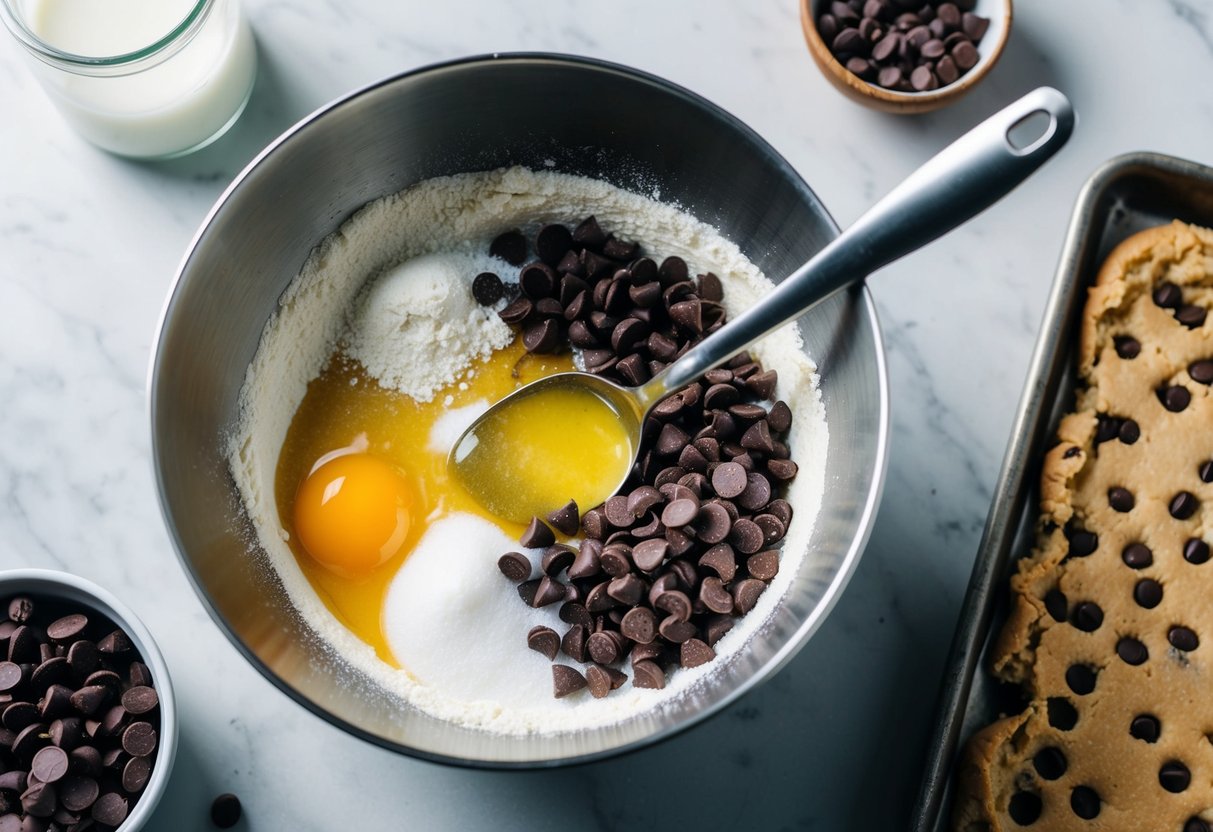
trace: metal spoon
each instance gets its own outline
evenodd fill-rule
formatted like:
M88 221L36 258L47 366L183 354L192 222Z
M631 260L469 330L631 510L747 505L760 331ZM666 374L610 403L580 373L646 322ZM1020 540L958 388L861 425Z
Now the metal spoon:
M617 415L631 440L631 455L620 468L617 485L594 504L606 499L624 484L640 445L641 428L646 414L654 405L805 311L872 272L929 243L983 211L1023 181L1067 142L1076 120L1069 100L1055 88L1038 88L973 128L922 166L835 239L772 290L770 294L639 387L625 388L601 377L581 372L560 373L530 383L497 402L462 434L450 453L448 465L465 487L487 507L486 495L510 492L502 485L520 472L510 471L511 455L498 455L491 466L480 465L472 477L469 464L486 424L502 418L504 410L527 398L575 388L592 393ZM1030 119L1048 116L1048 124L1027 146L1016 146L1012 132ZM507 519L524 522L537 512L535 506L502 505L500 500L490 509Z

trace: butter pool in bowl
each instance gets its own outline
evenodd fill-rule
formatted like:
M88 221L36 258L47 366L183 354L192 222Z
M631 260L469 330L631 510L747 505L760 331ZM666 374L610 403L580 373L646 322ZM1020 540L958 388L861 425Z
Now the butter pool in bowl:
M547 658L527 647L527 628L545 616L563 633L554 609L529 607L494 563L526 530L497 522L440 490L442 440L477 401L500 395L515 361L521 372L549 372L570 356L544 342L535 320L503 321L512 297L477 303L470 282L483 268L528 291L527 258L512 265L501 258L499 235L519 227L527 238L556 223L572 230L592 215L620 241L663 264L671 254L684 259L695 274L720 273L726 307L750 299L834 237L834 225L806 185L751 131L711 105L665 82L618 67L556 56L521 55L463 61L392 78L337 102L289 131L253 162L216 206L189 250L165 310L150 380L153 438L162 505L183 562L212 613L254 665L298 701L348 731L402 752L449 762L498 767L548 765L596 758L660 739L715 711L785 663L820 623L853 570L867 534L883 473L887 413L883 356L873 311L863 289L837 297L754 351L778 372L798 420L787 442L801 470L789 488L789 502L806 508L787 525L779 572L713 661L690 670L673 668L660 691L628 685L600 699L583 690L555 700ZM402 480L373 465L342 480L386 483L365 493L391 496L405 519L379 537L405 540L382 565L380 539L371 537L365 562L325 561L324 522L312 524L293 499L310 476L324 495L323 453L379 430L355 419L341 424L307 417L359 393L368 392L382 415L408 401L394 442L380 442ZM418 327L385 327L384 309L408 309ZM361 568L380 569L381 579L358 581ZM676 153L662 137L679 135Z

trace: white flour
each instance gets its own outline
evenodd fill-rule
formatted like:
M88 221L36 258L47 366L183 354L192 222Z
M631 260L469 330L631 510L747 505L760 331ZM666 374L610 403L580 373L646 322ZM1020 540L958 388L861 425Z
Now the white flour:
M420 402L429 402L436 391L446 386L476 360L486 358L512 341L513 333L492 308L483 307L473 299L468 280L483 271L492 271L508 282L517 282L517 268L480 252L458 251L420 255L388 269L367 283L350 310L347 353L358 360L384 388L396 390Z
M787 496L796 511L785 539L780 571L755 608L716 644L717 660L693 670L674 670L664 691L643 690L627 685L600 701L583 694L558 700L542 695L517 704L440 692L379 660L372 649L338 622L311 588L286 544L273 495L278 456L293 416L307 389L344 337L357 340L346 331L366 281L407 260L436 252L485 252L493 236L514 226L530 232L544 222L575 222L591 213L623 239L634 239L655 256L682 255L694 273L712 270L723 279L727 312L734 317L771 288L756 267L714 229L673 207L592 179L514 168L430 180L364 207L316 249L281 300L280 308L267 324L241 393L241 418L230 443L229 463L263 550L302 617L333 650L379 686L432 715L470 727L505 733L573 731L627 719L686 693L743 648L770 615L791 582L807 550L824 485L827 433L813 364L802 351L798 333L789 325L766 339L751 352L779 375L778 395L789 403L796 417L788 441L802 467ZM513 588L482 567L508 601L518 604ZM385 361L380 373L407 386L413 384ZM534 656L520 632L516 638L520 657ZM434 393L435 379L427 377L421 386ZM535 611L556 618L554 609ZM442 326L434 317L427 325Z

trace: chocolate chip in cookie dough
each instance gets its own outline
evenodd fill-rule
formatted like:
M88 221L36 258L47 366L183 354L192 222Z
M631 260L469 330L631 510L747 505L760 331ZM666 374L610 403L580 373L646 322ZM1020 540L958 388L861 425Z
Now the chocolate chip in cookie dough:
M1159 400L1168 411L1177 413L1181 412L1187 408L1191 401L1191 393L1184 387L1176 385L1159 389L1158 394Z
M1210 556L1210 547L1206 542L1198 538L1194 538L1186 541L1183 551L1183 556L1186 561L1195 565L1203 564L1209 560Z
M1063 731L1068 731L1074 728L1078 720L1078 713L1074 706L1066 699L1062 697L1051 697L1047 699L1046 706L1049 724L1053 727Z
M1008 805L1008 812L1014 822L1022 826L1030 826L1038 820L1043 810L1043 805L1040 796L1031 792L1021 791L1015 793L1011 798Z
M1095 552L1098 547L1098 536L1094 533L1087 530L1077 529L1079 530L1069 530L1067 534L1069 541L1069 554L1074 557L1085 557Z
M1163 764L1159 771L1158 777L1160 785L1170 793L1181 793L1187 789L1191 782L1191 774L1187 766L1179 761L1173 760Z
M1122 487L1119 486L1108 489L1108 497L1109 505L1116 511L1122 513L1126 513L1132 510L1135 505L1135 497L1130 491Z
M1064 622L1067 618L1067 612L1068 604L1066 596L1059 590L1055 588L1048 591L1044 597L1044 603L1047 611L1054 620L1060 622Z
M1198 466L1198 475L1202 482L1209 483L1213 483L1213 460L1209 460L1202 463Z
M1157 717L1149 714L1140 714L1131 721L1129 733L1134 738L1152 744L1157 742L1161 734L1161 726Z
M1139 581L1134 587L1133 596L1137 604L1146 609L1153 609L1161 602L1163 595L1163 587L1157 580L1147 578Z
M1139 541L1126 546L1122 553L1122 559L1125 564L1133 569L1141 569L1150 566L1153 562L1153 554L1149 547Z
M1065 677L1068 686L1076 695L1087 695L1094 691L1097 678L1097 671L1089 665L1074 664L1067 669Z
M1203 307L1190 304L1185 304L1175 311L1175 317L1178 322L1190 329L1200 328L1205 322L1207 315L1207 310Z
M1033 765L1039 775L1046 780L1057 780L1064 775L1068 767L1065 755L1059 748L1052 746L1041 749L1033 758Z
M1179 307L1182 302L1182 293L1179 287L1172 283L1168 282L1164 282L1155 287L1152 293L1152 297L1155 304L1160 308L1173 309Z
M1213 360L1201 360L1191 364L1188 369L1190 378L1198 383L1205 385L1213 385Z
M1101 799L1095 790L1085 785L1081 785L1074 788L1071 793L1071 809L1079 817L1085 820L1092 820L1099 815L1101 807Z
M1116 647L1117 655L1126 663L1133 666L1138 666L1146 662L1148 658L1148 649L1141 641L1133 637L1125 636L1118 641Z
M1104 617L1103 611L1096 603L1089 601L1084 601L1075 605L1071 618L1072 625L1083 632L1094 632L1102 625Z
M1211 832L1210 824L1198 816L1193 816L1186 821L1181 832Z
M1127 335L1118 335L1113 338L1115 349L1119 357L1126 360L1131 360L1135 358L1140 354L1141 348L1141 343L1134 337Z
M1168 633L1168 641L1175 649L1186 652L1190 652L1196 650L1199 645L1199 638L1193 630L1187 627L1178 625L1172 627Z
M1199 506L1199 502L1194 495L1186 491L1181 491L1174 496L1169 503L1168 510L1172 517L1179 520L1187 520L1194 514Z
M1125 419L1121 424L1118 433L1118 437L1122 443L1129 445L1133 445L1140 439L1141 433L1140 427L1136 421L1132 419Z

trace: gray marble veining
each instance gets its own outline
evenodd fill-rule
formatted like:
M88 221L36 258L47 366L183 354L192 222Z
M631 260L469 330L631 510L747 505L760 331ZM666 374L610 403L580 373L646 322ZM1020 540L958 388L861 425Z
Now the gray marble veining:
M61 121L7 38L0 38L0 277L5 292L0 311L0 567L35 565L69 569L110 586L130 603L158 635L174 675L185 720L177 768L154 830L205 830L211 797L235 790L247 805L246 829L514 828L615 830L676 825L704 829L819 830L897 828L915 789L936 687L1073 198L1095 165L1120 152L1145 148L1213 162L1213 91L1195 80L1213 71L1213 3L1208 0L1020 0L1011 42L1000 65L976 92L946 111L910 119L872 113L841 98L817 72L802 42L795 2L707 0L539 3L474 0L424 4L322 0L246 0L261 52L260 76L249 111L232 134L193 158L147 165L113 158L86 145ZM244 662L210 622L171 554L152 491L143 383L157 314L181 253L212 201L259 148L298 118L343 92L407 68L467 54L511 50L550 50L591 55L640 67L699 91L749 123L790 159L844 224L965 128L1032 86L1048 82L1071 94L1082 120L1069 148L1032 181L976 221L870 281L888 337L893 399L893 441L886 495L866 557L837 609L797 659L776 678L706 724L652 749L620 759L564 771L505 774L453 770L397 757L344 735L286 700ZM637 798L671 774L704 797L686 802Z

